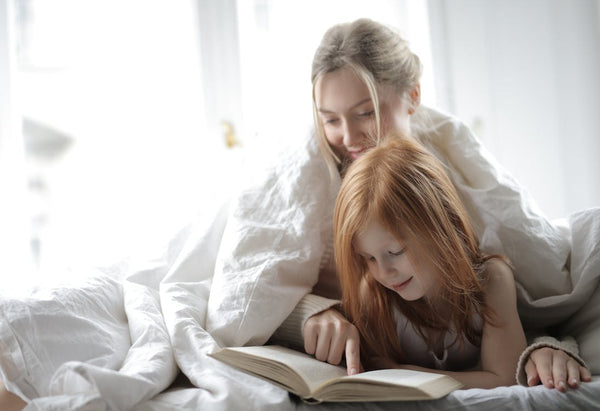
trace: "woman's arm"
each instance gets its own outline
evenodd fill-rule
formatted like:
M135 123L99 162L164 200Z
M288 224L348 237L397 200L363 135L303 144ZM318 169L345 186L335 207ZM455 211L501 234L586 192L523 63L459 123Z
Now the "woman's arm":
M272 338L273 342L288 345L298 349L303 349L309 354L314 355L317 359L337 365L342 361L342 357L345 355L347 369L350 376L363 370L360 361L360 336L357 328L352 324L334 307L338 305L340 301L325 298L314 294L308 294L300 302L294 310L276 331Z
M591 374L584 361L579 357L577 342L571 337L566 337L561 341L549 336L539 336L533 340L532 344L522 353L518 364L516 377L518 384L532 386L542 384L548 388L555 388L560 391L565 392L568 386L576 389L581 381L591 381Z
M1 379L0 382L0 409L6 411L10 411L14 410L15 411L24 409L27 403L20 398L20 397L13 393L7 390Z
M275 332L271 338L274 343L285 345L298 350L305 349L304 327L307 322L314 317L318 318L319 314L329 311L337 311L334 307L339 305L340 301L323 297L316 294L312 293L304 296L296 306L292 312L283 322Z

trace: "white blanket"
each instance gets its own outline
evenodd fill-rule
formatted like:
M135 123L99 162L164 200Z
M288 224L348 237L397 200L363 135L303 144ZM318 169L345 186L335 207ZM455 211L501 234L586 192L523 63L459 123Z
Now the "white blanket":
M31 297L0 300L0 373L7 387L29 401L28 409L82 410L87 409L127 410L210 409L288 409L305 408L279 388L235 370L205 356L220 345L263 344L300 299L316 283L319 268L330 250L331 214L339 181L330 180L313 138L298 138L295 146L274 165L251 177L249 186L231 201L216 202L170 240L160 257L140 265L129 261L95 274L81 286L61 288ZM542 327L563 322L562 328L579 340L582 355L595 374L600 374L600 293L597 288L600 271L600 209L586 210L569 217L563 224L552 223L542 216L524 190L496 163L462 124L431 110L428 126L430 138L424 142L445 162L477 227L485 251L507 254L516 266L520 309L526 326ZM520 387L459 391L436 403L411 403L416 410L440 405L508 409L516 398L528 398L522 405L553 406L557 401L584 406L600 395L600 380L565 395L539 387L530 390ZM180 369L186 377L167 390Z

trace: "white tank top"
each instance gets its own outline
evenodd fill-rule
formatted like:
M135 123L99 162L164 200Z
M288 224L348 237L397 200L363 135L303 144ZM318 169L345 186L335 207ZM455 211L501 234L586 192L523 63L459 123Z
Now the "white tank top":
M444 346L439 355L428 348L425 341L408 320L398 309L394 309L394 314L397 324L397 331L400 345L409 363L415 365L433 369L454 371L463 370L473 367L478 363L480 356L480 348L472 344L466 339L462 345L459 341L452 345L456 336L455 330L450 330L444 337ZM478 316L478 326L481 326L481 318Z

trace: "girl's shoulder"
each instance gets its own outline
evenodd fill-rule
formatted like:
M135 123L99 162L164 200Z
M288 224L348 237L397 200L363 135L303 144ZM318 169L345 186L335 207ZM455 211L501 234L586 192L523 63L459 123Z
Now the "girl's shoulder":
M516 293L515 283L513 271L507 261L499 257L493 257L485 262L485 276L484 289L487 296L488 303L495 305L506 301L506 299L512 300Z
M488 258L485 262L485 272L488 274L504 275L508 275L513 276L513 272L512 268L510 264L504 257L500 256L493 255Z

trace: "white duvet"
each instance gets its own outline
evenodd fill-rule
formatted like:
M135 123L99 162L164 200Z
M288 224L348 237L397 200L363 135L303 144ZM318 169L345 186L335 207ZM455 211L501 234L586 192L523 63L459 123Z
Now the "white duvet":
M216 201L170 241L159 258L141 264L130 261L88 274L82 285L52 289L28 298L3 298L0 302L0 373L7 388L29 401L28 409L82 410L259 409L279 410L305 408L277 387L241 373L205 356L220 345L263 344L317 280L319 267L330 249L332 209L339 181L329 181L325 164L318 154L314 138L297 138L297 143L273 165L253 174L244 190L231 200ZM491 157L461 123L431 110L426 145L444 161L472 217L485 251L505 254L514 262L522 320L528 328L560 324L560 330L574 336L580 344L580 353L595 374L600 374L600 209L584 210L558 223L545 220L526 193ZM560 404L581 409L600 397L599 379L566 395L542 388L505 387L492 390L463 390L435 402L405 404L411 410L445 407L509 409L519 400L523 409ZM391 408L393 404L369 404L368 409ZM355 404L356 409L366 408L366 404ZM179 370L184 374L173 384ZM334 403L322 408L337 408Z

